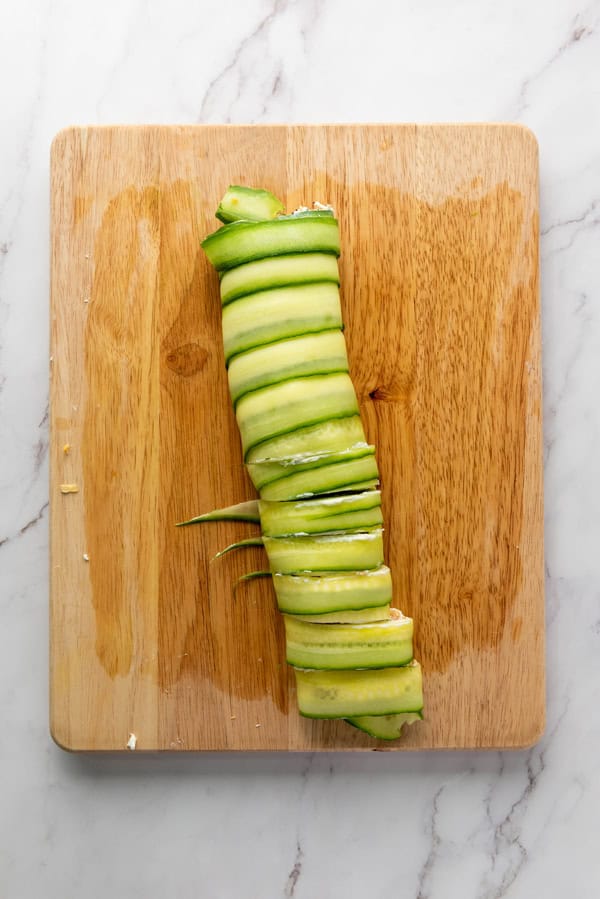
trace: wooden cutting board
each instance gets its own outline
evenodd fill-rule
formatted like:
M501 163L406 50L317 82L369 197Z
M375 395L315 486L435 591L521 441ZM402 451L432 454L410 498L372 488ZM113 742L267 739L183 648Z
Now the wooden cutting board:
M545 721L540 319L538 280L538 169L536 141L525 128L509 125L77 127L59 133L52 146L51 411L51 731L59 745L74 750L122 750L133 733L139 750L346 750L526 746L540 737ZM217 279L200 249L200 240L215 227L214 210L229 182L268 187L284 199L288 210L316 199L334 204L342 226L342 300L351 367L369 440L379 447L387 557L395 580L395 603L416 620L416 656L423 662L426 718L395 744L378 743L342 723L305 721L296 712L293 678L285 664L282 627L268 581L254 581L231 593L241 573L266 565L258 549L210 562L217 550L253 528L236 522L176 530L175 521L252 497L228 396L221 341ZM63 493L60 485L75 485L77 492Z

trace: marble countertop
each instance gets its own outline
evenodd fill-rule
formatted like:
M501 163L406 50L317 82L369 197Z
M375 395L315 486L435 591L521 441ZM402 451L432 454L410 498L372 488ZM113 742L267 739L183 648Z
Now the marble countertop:
M596 899L600 894L597 809L600 803L600 454L592 441L600 435L600 230L600 2L502 3L483 0L446 4L343 0L250 0L245 4L124 1L91 5L73 0L34 0L14 6L0 37L3 130L0 145L0 703L0 894L7 899L126 897L197 899L339 899L358 896L374 899L485 899L569 896ZM48 480L48 162L51 137L63 126L74 123L410 121L518 121L531 127L540 141L544 378L548 707L546 736L526 752L431 754L85 757L65 754L50 741L47 724Z

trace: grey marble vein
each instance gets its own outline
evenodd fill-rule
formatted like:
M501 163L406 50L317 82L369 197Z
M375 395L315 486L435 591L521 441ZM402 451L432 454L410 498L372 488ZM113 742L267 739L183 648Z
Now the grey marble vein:
M429 850L426 858L418 874L416 894L414 899L429 899L430 895L429 884L432 872L437 860L441 842L437 826L437 819L439 811L439 802L446 785L442 785L435 793L431 802L429 817L425 830L429 840Z
M293 866L290 871L284 891L284 895L285 899L292 899L295 895L296 887L302 873L302 867L304 855L300 841L297 841L296 846L296 852Z
M581 11L577 12L571 23L568 33L556 50L537 72L524 80L521 87L517 103L516 119L520 119L530 106L530 102L528 98L531 87L539 82L542 77L569 51L577 48L577 46L597 34L598 26L600 22L599 7L597 0Z

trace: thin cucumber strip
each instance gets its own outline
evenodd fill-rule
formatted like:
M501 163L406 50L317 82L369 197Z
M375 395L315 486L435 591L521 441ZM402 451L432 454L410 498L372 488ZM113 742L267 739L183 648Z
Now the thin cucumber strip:
M220 293L223 306L241 297L261 291L286 286L319 282L332 282L339 285L339 271L337 257L327 253L304 253L296 255L286 255L262 259L242 265L225 272L220 279Z
M339 329L282 340L252 349L232 357L228 369L228 378L231 398L235 408L239 399L246 394L261 388L298 377L319 375L348 371L348 362L344 337Z
M382 525L381 498L379 491L369 491L361 494L287 502L276 502L261 500L259 506L262 533L266 536L283 536L295 534L323 533L348 529L367 528Z
M304 615L331 613L348 610L359 610L382 607L389 604L392 598L392 578L390 569L385 564L373 570L353 571L347 574L329 574L301 576L274 574L273 582L280 611L291 614Z
M378 528L368 532L358 533L274 538L264 536L263 541L268 556L271 569L274 573L293 574L306 572L367 570L379 567L383 562L383 545L382 530Z
M351 609L343 611L333 612L328 612L320 614L295 616L298 620L320 624L363 624L378 621L383 621L390 618L390 605L386 604L377 607L362 609Z
M230 185L220 203L215 217L224 223L229 223L240 220L249 221L261 221L270 220L283 211L284 206L281 200L267 190L251 188L237 185Z
M423 719L422 712L408 712L394 715L380 716L364 716L344 719L351 725L373 737L386 740L393 740L397 739L401 736L404 726L412 724Z
M218 552L213 557L213 561L222 557L232 551L239 549L263 545L263 541L262 537L253 537L234 542Z
M251 223L241 221L226 225L211 234L202 242L202 246L209 260L219 272L262 258L287 254L323 252L339 256L340 248L338 221L331 215L320 215L312 213L305 216L280 217L272 221Z
M325 465L340 462L349 461L369 455L374 455L375 447L364 443L360 443L352 447L335 453L323 452L314 454L304 453L286 457L259 460L247 463L247 469L254 485L258 490L272 482L293 474L321 467Z
M420 665L414 660L409 665L395 668L327 671L295 669L298 703L300 712L304 717L321 718L353 718L365 716L392 715L410 712L421 712L423 707L422 678Z
M246 395L239 402L236 409L236 417L241 437L244 456L256 445L278 435L295 431L301 428L337 417L342 418L358 413L358 404L352 382L347 372L327 375L296 379L262 389Z
M376 486L379 477L376 459L372 454L345 462L340 462L301 472L271 482L260 489L261 499L276 501L290 500L297 498L347 491L367 490L367 486Z
M243 298L225 307L222 314L223 346L227 364L234 356L251 349L292 337L340 329L342 321L338 286L334 283L319 282L313 284L288 286L260 292Z
M392 615L388 620L361 624L324 624L301 621L293 616L284 616L286 637L286 657L288 664L303 668L338 670L360 668L367 669L403 666L412 660L413 652L413 622L394 609Z
M249 450L245 460L247 464L268 460L275 460L285 457L291 457L306 453L313 455L322 453L343 451L358 444L366 444L363 426L359 414L348 417L333 419L267 440Z
M257 500L251 500L199 515L185 521L177 523L176 526L180 527L212 521L242 521L256 523L260 523L260 515Z

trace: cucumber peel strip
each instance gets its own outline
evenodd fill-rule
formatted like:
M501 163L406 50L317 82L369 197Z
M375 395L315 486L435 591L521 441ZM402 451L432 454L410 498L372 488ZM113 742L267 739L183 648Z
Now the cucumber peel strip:
M263 546L263 541L262 537L253 537L234 542L218 552L212 557L211 561L214 561L235 550L245 548L256 546Z
M177 527L182 527L194 524L212 521L241 521L255 523L260 523L260 515L258 509L258 500L252 500L208 512L176 524Z

